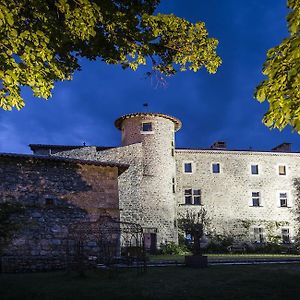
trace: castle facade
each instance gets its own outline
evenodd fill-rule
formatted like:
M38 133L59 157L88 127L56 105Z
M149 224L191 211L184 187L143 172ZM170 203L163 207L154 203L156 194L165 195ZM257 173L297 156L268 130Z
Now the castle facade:
M53 156L62 158L125 164L130 167L118 177L120 218L121 221L138 223L143 227L147 249L154 249L162 243L171 242L178 242L177 220L188 211L198 212L201 206L207 211L210 222L209 230L212 234L232 237L238 241L261 243L268 241L287 243L292 242L297 226L294 213L296 194L293 182L299 177L300 163L300 153L291 152L290 144L285 143L269 151L237 150L227 150L225 142L217 142L208 149L175 148L175 134L181 127L181 122L176 118L158 113L135 113L123 116L115 121L115 126L122 132L122 143L120 147L29 145L35 155Z

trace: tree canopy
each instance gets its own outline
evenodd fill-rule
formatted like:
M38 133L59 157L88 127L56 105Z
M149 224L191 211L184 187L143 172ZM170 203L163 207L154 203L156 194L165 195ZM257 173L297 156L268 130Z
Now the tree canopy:
M0 0L0 107L6 110L14 108L21 109L25 104L21 94L21 86L27 86L32 89L34 96L48 99L56 81L70 80L75 71L81 68L78 58L82 57L92 60L100 59L108 64L119 64L124 68L130 68L135 70L140 66L150 62L152 68L146 73L150 76L154 72L168 76L172 75L179 71L190 70L197 71L203 67L210 73L215 73L222 61L216 52L218 40L210 38L203 22L192 23L175 15L155 14L155 10L161 0L10 0Z
M260 102L269 101L269 108L264 116L263 121L268 127L282 129L290 125L300 134L300 0L288 0L288 8L291 9L287 17L288 29L290 33L289 37L283 40L281 44L271 49L267 53L267 59L264 65L263 72L268 78L262 82L256 89L255 96Z

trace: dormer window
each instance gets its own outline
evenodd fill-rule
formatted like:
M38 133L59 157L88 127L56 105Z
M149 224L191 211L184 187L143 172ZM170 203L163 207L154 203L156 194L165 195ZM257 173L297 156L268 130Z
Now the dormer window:
M142 123L142 132L149 132L153 131L152 127L152 123L150 122L144 122L146 123Z

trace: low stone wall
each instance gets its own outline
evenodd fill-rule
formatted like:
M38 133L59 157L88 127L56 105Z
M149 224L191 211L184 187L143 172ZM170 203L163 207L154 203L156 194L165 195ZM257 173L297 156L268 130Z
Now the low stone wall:
M44 271L57 270L66 269L68 264L66 257L56 257L34 256L36 257L28 256L1 256L1 271L4 273L18 273L31 271L30 272Z

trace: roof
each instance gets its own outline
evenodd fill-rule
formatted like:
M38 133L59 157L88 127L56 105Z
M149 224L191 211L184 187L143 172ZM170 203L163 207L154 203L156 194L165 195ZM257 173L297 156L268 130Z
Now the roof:
M31 159L36 160L53 161L70 163L75 164L82 164L99 166L106 167L117 167L119 171L117 172L120 174L127 170L129 166L128 164L124 164L112 162L104 162L92 160L85 160L81 159L67 158L55 156L46 156L36 155L26 154L4 153L0 153L0 157L9 158Z
M78 149L88 147L96 147L97 152L98 151L110 149L116 147L106 146L97 146L71 145L59 145L41 144L29 144L30 149L33 150L43 148L47 149L52 148L64 150L66 151L67 150Z
M172 116L167 115L159 113L153 113L147 112L145 113L139 112L135 113L133 113L124 115L119 118L115 121L115 126L119 129L121 130L121 127L122 123L125 119L137 117L152 116L157 117L161 117L169 120L173 122L175 126L175 131L177 131L181 128L182 124L180 120Z
M182 147L184 148L177 148L174 150L183 151L202 151L221 152L239 152L266 153L288 154L300 154L300 152L290 151L269 150L263 150L245 149L229 149L225 148L223 149L219 148L213 149L215 148L186 148Z

